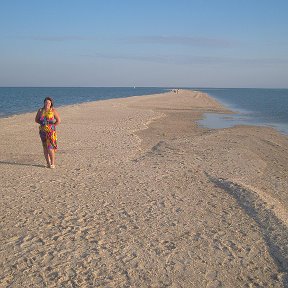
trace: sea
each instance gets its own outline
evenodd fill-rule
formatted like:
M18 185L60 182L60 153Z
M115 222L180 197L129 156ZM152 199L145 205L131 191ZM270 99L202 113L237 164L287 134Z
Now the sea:
M238 125L248 125L265 126L275 128L281 133L288 135L288 89L267 89L245 88L224 88L220 89L212 88L199 88L199 90L208 94L226 107L235 112L235 114L227 115L228 114L206 113L204 115L204 119L199 121L199 125L210 128L215 129L232 127Z
M53 97L55 107L57 107L88 102L117 98L121 98L133 96L137 96L162 93L172 89L154 87L141 87L137 88L131 87L0 87L0 117L5 117L17 114L36 111L43 106L43 101L45 97Z
M235 113L230 115L211 113L205 113L203 119L198 122L199 125L205 127L213 129L232 127L236 125L252 125L273 127L282 133L288 135L288 89L222 88L176 87L176 88L196 90L207 93ZM36 112L40 106L42 108L44 98L48 96L53 97L56 107L100 100L163 93L172 90L172 88L166 87L0 87L0 118L8 117L12 115L30 112Z

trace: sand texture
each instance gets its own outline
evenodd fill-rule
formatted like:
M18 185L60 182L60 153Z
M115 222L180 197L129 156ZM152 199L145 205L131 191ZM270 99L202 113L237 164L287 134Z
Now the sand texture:
M288 259L288 138L269 128L240 126L226 129L212 130L197 127L196 121L205 112L229 112L206 94L194 91L180 90L178 94L172 92L156 95L115 99L58 108L62 121L58 129L58 146L56 170L46 168L37 126L31 113L1 119L0 158L1 190L0 287L203 287L287 287Z

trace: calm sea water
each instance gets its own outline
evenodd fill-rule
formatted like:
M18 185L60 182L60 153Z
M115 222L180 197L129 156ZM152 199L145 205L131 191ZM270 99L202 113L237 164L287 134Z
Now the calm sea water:
M197 89L209 94L211 96L232 110L238 112L237 114L227 116L222 114L206 113L203 120L199 121L200 125L210 128L225 128L237 125L256 125L273 127L283 133L288 134L288 89L235 89L214 89Z
M209 128L225 128L240 124L247 125L263 125L273 127L288 135L288 89L236 89L190 88L185 89L200 90L207 93L229 108L237 112L235 115L229 115L206 113L204 119L198 123ZM129 87L76 87L54 87L40 88L34 87L0 87L0 117L6 117L11 115L37 111L37 109L43 105L43 99L48 96L54 98L56 107L73 104L108 99L162 93L171 90L170 88L148 87L137 88Z
M0 117L5 117L16 114L37 111L39 107L43 107L43 101L45 97L49 96L54 99L56 107L73 104L116 98L154 94L166 92L171 89L152 87L135 88L133 87L63 87L30 87L0 87Z

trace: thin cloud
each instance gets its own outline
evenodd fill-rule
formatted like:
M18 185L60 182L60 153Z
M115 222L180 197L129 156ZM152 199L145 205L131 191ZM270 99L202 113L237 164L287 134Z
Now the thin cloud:
M95 40L98 38L94 37L76 36L70 35L72 36L34 36L29 38L35 41L41 41L58 42L75 41L88 41Z
M199 47L218 48L227 48L231 47L235 45L235 41L224 39L216 38L194 37L169 36L145 36L143 37L133 37L115 38L110 40L123 42L131 44L149 44L156 45L154 44L167 45L179 45ZM37 36L27 37L30 39L37 41L66 42L64 41L90 41L99 40L99 37L91 36L68 35L64 35L60 36L50 35L52 36ZM101 40L108 40L108 38L103 38L102 36Z
M217 38L194 37L171 36L146 36L142 37L132 37L124 39L123 38L124 42L125 40L131 43L138 44L136 43L144 44L142 43L151 44L174 45L181 45L198 47L225 48L229 47L234 46L235 42L235 41L225 39Z
M79 55L83 57L94 58L114 59L123 60L129 60L150 62L159 63L169 64L188 65L200 65L207 64L220 65L224 64L227 65L253 65L251 66L260 65L288 65L288 59L274 58L242 58L222 57L206 56L172 55L134 55L99 53L93 54L85 54Z

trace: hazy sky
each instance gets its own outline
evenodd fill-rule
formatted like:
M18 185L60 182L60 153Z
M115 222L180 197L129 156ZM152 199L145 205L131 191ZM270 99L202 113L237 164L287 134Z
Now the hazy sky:
M288 88L288 0L283 0L146 0L51 0L47 1L33 0L0 0L0 86L125 86L214 87L251 87Z

